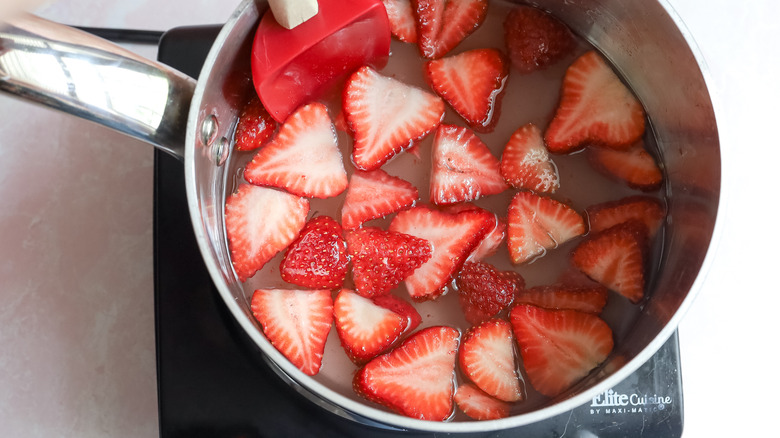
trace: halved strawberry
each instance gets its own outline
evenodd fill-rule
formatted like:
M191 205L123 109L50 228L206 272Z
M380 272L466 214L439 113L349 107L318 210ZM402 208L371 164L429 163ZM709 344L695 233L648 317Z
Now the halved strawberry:
M494 420L508 417L510 412L511 406L509 403L495 399L481 390L475 385L468 383L458 385L454 398L457 405L466 415L475 420Z
M382 0L388 16L392 35L399 39L400 41L408 43L416 43L417 39L416 24L411 5L410 0Z
M494 218L494 224L475 248L468 257L466 261L471 261L475 262L491 256L496 252L505 239L507 226L504 220L493 214ZM443 210L449 213L455 214L459 212L468 210L487 211L471 203L459 203L446 206Z
M372 297L385 294L397 286L403 280L408 277L431 257L433 249L431 243L424 239L399 232L387 231L374 227L366 227L350 232L346 235L347 249L352 259L353 267L353 277L358 294L367 297Z
M236 150L243 151L248 151L253 150L263 145L266 141L270 139L277 127L277 123L265 109L257 96L255 94L243 109L239 117L234 137Z
M500 193L508 188L499 171L499 161L491 153L485 144L468 128L442 124L438 128L433 139L432 166L430 185L430 196L431 202L440 205L474 200L484 196Z
M385 351L401 339L404 334L412 330L411 319L406 313L399 314L392 308L405 304L416 314L416 319L421 319L413 307L399 299L388 295L381 298L393 298L398 301L387 302L391 307L384 306L375 300L363 297L348 289L342 289L336 297L333 308L336 328L343 347L351 360L357 364L364 363ZM401 312L409 312L405 307Z
M560 186L559 176L555 163L551 160L543 139L541 130L534 124L530 123L521 127L513 133L503 151L500 162L500 172L507 183L516 188L532 190L538 193L554 193Z
M341 287L345 278L349 261L346 248L346 243L342 235L342 228L335 220L327 216L319 216L312 219L305 225L297 239L290 245L280 265L281 278L285 281L302 287L335 289Z
M425 79L435 93L444 99L466 122L475 131L491 133L499 117L501 99L509 72L508 64L503 54L495 49L475 49L452 56L429 61L424 66Z
M295 240L305 223L309 210L309 201L303 198L273 189L241 184L236 192L228 197L225 204L225 225L233 267L240 281L244 282L264 266L269 260Z
M635 220L630 220L589 236L573 250L571 260L574 265L592 279L636 303L642 299L644 294L644 251L647 240L647 231L645 225Z
M422 318L415 308L415 307L406 301L392 294L387 294L385 295L377 296L370 299L376 304L390 310L399 315L407 321L407 325L404 329L404 333L408 333L416 329L422 322Z
M519 72L523 74L542 69L556 62L575 48L575 42L572 32L565 24L550 14L537 8L528 6L520 6L512 9L504 22L505 40L509 55L513 65Z
M336 196L346 189L348 182L334 128L325 106L318 102L301 107L288 117L272 140L254 156L251 162L247 164L244 174L245 180L256 185L267 185L282 188L289 192L300 196L322 198Z
M584 234L586 229L583 217L569 206L550 198L537 195L531 192L521 191L516 194L510 202L507 221L508 246L512 262L516 264L524 263L544 255L547 250L555 248L573 238Z
M463 264L468 256L484 237L494 224L494 215L484 210L469 210L454 214L434 210L425 206L417 206L398 213L389 226L389 230L415 236L429 241L433 249L432 257L405 280L407 290L413 300L420 301L435 299L446 291L445 287Z
M453 398L455 387L455 377L454 373L460 333L456 329L444 326L434 326L419 331L408 338L397 348L370 361L354 375L353 386L357 393L374 402L379 403L403 415L423 420L444 421L451 417L454 409Z
M594 315L571 310L548 310L533 306L520 304L511 309L510 319L519 348L525 370L531 385L540 393L549 397L555 397L586 376L592 370L605 360L612 350L614 344L611 329L603 320Z
M590 227L590 232L598 232L604 230L613 226L633 219L642 221L647 227L649 237L653 237L664 221L665 215L665 207L659 198L637 195L620 199L615 201L611 201L594 205L587 208L586 212Z
M627 150L614 150L606 148L592 147L587 150L588 158L593 168L607 176L624 182L631 188L644 191L653 191L659 189L663 180L663 175L661 170L653 157L645 148L643 142L639 141L632 145Z
M516 372L517 366L515 361L512 330L510 323L501 319L492 319L472 328L464 335L459 353L459 364L463 373L484 392L500 400L511 402L522 400L523 396L520 379Z
M408 148L416 141L424 137L435 129L443 118L445 107L444 101L432 94L389 77L381 75L369 67L364 66L351 75L346 84L343 94L343 108L346 120L354 139L352 159L357 168L363 170L372 170L380 167L395 155Z
M251 305L254 316L262 326L263 331L271 344L306 375L316 375L320 369L325 345L333 319L333 303L330 290L304 290L258 289L253 294Z
M418 46L423 58L434 59L444 56L481 25L487 14L488 0L412 0L412 7L417 26Z
M350 230L358 228L366 221L382 217L412 206L419 197L417 189L408 181L390 175L381 169L377 169L369 172L357 171L351 177L342 209L342 224L344 228Z
M603 309L606 304L608 296L608 292L606 288L600 285L591 287L556 284L556 285L539 286L523 290L518 293L515 299L517 303L533 305L544 308L561 310L565 309L581 311L586 313L599 314Z
M561 97L554 117L546 130L545 139L548 149L554 153L569 153L581 149L588 143L616 149L625 149L641 138L645 130L645 114L641 104L600 55L593 50L581 56L571 64L565 75L561 91Z
M458 289L459 301L467 321L474 325L479 324L495 316L504 309L511 305L517 293L524 289L525 283L521 275L513 271L500 271L490 264L479 262L466 262L457 275L455 282Z

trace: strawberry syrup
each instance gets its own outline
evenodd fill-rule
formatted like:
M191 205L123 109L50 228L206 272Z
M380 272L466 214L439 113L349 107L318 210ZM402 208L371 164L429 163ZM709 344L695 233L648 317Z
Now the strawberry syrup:
M498 159L513 131L531 121L544 131L551 119L558 101L561 84L567 67L580 55L594 48L579 37L575 50L556 63L543 70L524 75L511 68L500 110L500 116L493 132L477 134ZM583 152L570 155L552 155L560 177L560 189L551 197L569 204L580 213L593 204L619 199L640 193L595 172ZM530 263L517 266L511 264L506 244L502 244L497 253L484 261L494 265L498 270L514 270L522 275L528 287L551 284L574 271L570 266L569 253L582 239L578 238L562 245ZM314 379L349 398L369 404L352 390L352 379L357 368L346 355L333 327L327 341L321 369ZM415 185L421 194L418 204L427 204L433 133L409 151L399 154L381 168L390 174L403 178ZM496 48L505 53L503 21L513 4L503 1L491 1L486 19L482 26L447 55L452 55L476 48ZM422 74L425 60L421 58L416 45L392 40L390 61L380 73L429 91ZM464 318L454 290L434 301L413 304L424 320L418 329L436 325L448 325L464 332L470 326ZM630 329L642 306L633 304L618 294L610 292L608 303L601 316L612 328L616 344L620 343ZM243 285L248 303L254 290L260 288L297 288L282 280L278 270L284 253L280 253ZM345 193L328 199L312 199L309 218L326 214L339 220ZM516 190L510 190L473 202L505 219L509 203ZM513 404L512 414L531 411L547 403L548 399L535 392L529 384L524 383L525 400ZM233 153L231 161L232 186L227 188L232 192L243 181L243 168L255 153ZM656 237L648 269L646 290L651 290L655 271L660 262L663 227ZM348 133L337 131L339 144L348 174L354 171L351 161L352 140ZM341 112L341 82L323 100L328 106L333 119ZM466 126L464 121L448 106L443 123ZM658 158L652 131L649 127L644 139L646 147ZM371 221L365 224L387 229L392 216L388 218ZM393 293L399 297L411 301L402 283ZM469 420L457 408L453 420ZM350 277L343 287L354 288ZM458 370L457 382L466 381ZM664 197L660 190L654 195ZM522 365L518 364L522 378Z

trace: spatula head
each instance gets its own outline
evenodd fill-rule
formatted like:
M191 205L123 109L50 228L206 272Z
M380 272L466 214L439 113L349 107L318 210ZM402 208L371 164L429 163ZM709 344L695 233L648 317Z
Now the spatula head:
M289 31L278 24L271 13L267 12L262 18L253 43L251 64L254 86L263 104L274 119L281 122L300 105L316 99L337 81L363 65L368 64L381 69L386 63L389 55L391 34L386 10L380 0L319 0L319 13L314 17Z

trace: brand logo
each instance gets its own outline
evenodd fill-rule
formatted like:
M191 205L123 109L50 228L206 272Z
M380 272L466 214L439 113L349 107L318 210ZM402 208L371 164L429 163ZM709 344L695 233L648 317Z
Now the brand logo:
M620 414L643 413L665 410L672 402L672 396L660 396L654 393L652 396L645 394L623 394L610 389L593 398L590 407L590 414Z

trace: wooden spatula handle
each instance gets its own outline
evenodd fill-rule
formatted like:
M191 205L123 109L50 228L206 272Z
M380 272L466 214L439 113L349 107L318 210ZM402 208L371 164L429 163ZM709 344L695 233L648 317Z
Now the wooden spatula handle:
M282 26L287 29L291 29L311 18L318 13L318 7L317 0L269 0L269 5L276 21Z

